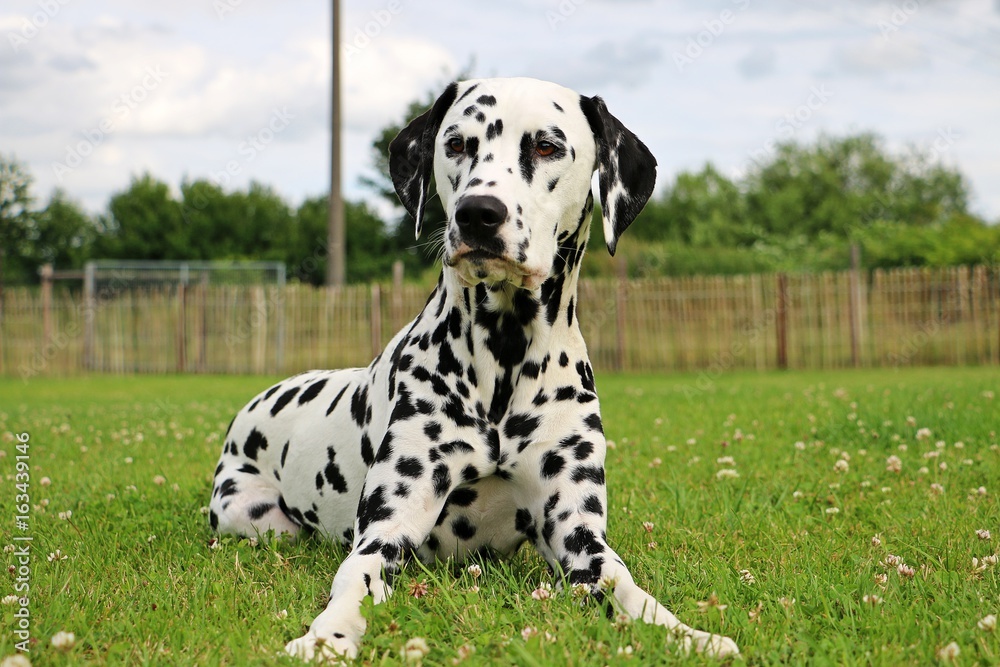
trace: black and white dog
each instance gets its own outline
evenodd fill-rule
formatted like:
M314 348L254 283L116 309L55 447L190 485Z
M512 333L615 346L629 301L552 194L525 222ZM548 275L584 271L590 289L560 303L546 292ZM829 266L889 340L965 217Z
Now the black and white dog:
M603 101L547 82L519 78L474 80L450 84L427 112L413 120L390 145L390 173L397 192L419 231L433 173L447 217L441 278L422 311L367 368L303 373L272 387L241 409L230 426L215 476L210 517L213 530L247 536L315 531L353 547L334 578L329 603L304 636L288 643L286 651L301 658L356 656L365 627L360 602L370 594L378 604L392 592L382 573L393 573L411 553L424 560L462 558L483 549L507 556L529 540L565 583L585 585L598 600L611 596L628 616L667 627L666 639L716 656L739 653L733 640L690 628L639 587L606 539L605 441L592 369L577 318L577 284L593 208L591 177L598 171L605 238L611 252L654 188L656 161L640 140L609 113Z

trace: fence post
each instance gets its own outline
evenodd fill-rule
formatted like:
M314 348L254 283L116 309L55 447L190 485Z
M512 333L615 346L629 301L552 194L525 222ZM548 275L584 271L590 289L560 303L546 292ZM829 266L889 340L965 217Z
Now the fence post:
M276 291L277 299L275 305L277 318L276 323L277 330L276 335L277 339L275 363L277 372L280 373L284 371L284 357L286 342L285 307L285 301L287 294L286 284L287 282L286 267L283 263L278 265L277 270L277 284Z
M392 319L391 324L394 331L398 331L403 325L403 288L404 266L402 261L398 260L393 263L393 268L392 295L391 299Z
M187 265L182 265L181 268L180 280L178 284L178 304L179 310L177 324L177 364L176 372L183 373L186 367L186 289L188 281L188 269Z
M41 290L43 317L43 335L45 344L52 340L53 334L52 312L53 268L52 264L44 264L39 269L39 273L41 280Z
M628 282L627 269L627 262L624 256L620 257L615 263L618 275L616 290L616 339L617 343L616 370L620 372L625 371L626 359L626 337L627 319L626 306Z
M205 373L207 369L207 306L208 274L207 270L201 269L198 292L199 300L200 329L199 344L199 355L197 369L198 373Z
M372 283L371 288L371 302L370 309L372 358L377 357L381 349L381 331L382 327L381 314L381 291L378 283Z
M84 310L83 314L84 324L84 366L86 370L95 370L95 321L97 313L96 302L96 265L94 261L88 261L85 265L84 294Z
M849 274L849 316L851 359L853 367L857 368L860 364L860 355L859 351L860 343L860 280L859 272L860 252L858 244L852 244L850 249L851 261L851 268Z
M783 370L787 369L788 364L787 359L787 276L783 273L777 273L776 315L777 345L777 364L779 369Z

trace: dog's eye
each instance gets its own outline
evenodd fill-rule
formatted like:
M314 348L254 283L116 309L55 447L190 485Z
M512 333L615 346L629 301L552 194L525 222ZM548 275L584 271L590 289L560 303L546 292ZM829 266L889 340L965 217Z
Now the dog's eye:
M546 141L541 141L536 144L535 150L537 154L542 157L546 157L550 156L556 152L556 147L553 143Z
M454 137L448 140L447 145L450 150L455 153L463 153L465 149L465 144L463 139L459 137Z

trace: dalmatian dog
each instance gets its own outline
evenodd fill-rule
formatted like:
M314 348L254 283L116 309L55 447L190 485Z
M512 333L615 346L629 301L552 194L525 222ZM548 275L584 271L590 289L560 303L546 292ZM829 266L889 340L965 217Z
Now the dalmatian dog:
M379 604L391 594L391 577L407 558L458 560L483 551L504 556L530 541L565 585L583 586L603 605L667 629L664 641L716 656L739 653L732 639L689 628L637 584L606 538L605 440L593 373L577 316L577 287L592 214L591 180L597 170L605 236L610 253L653 192L656 161L642 142L608 111L604 102L547 82L517 78L452 82L428 111L411 121L390 144L390 174L400 200L420 228L433 174L446 214L442 275L423 309L367 368L306 372L266 389L237 414L226 435L210 503L210 526L219 533L252 536L314 532L352 547L333 579L329 602L305 635L286 644L287 653L306 659L356 656L367 624L360 610L366 595Z

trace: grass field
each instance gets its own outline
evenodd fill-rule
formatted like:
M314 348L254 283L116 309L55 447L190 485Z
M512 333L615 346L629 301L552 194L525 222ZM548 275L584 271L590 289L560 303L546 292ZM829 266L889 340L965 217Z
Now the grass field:
M994 368L706 376L598 376L607 436L617 445L608 453L609 536L638 581L690 625L730 635L740 644L745 664L924 665L954 657L956 664L1000 665L1000 629L990 631L987 615L1000 615L1000 565L993 564L1000 539L1000 373ZM30 624L32 665L296 664L275 656L286 641L299 635L323 605L342 551L314 540L261 547L224 537L214 549L204 514L224 430L235 409L272 379L256 377L98 377L68 380L0 381L0 479L0 544L30 534ZM421 636L430 648L423 665L450 665L459 660L469 665L713 664L702 657L686 659L670 651L661 628L608 622L594 605L582 607L567 594L536 601L531 592L549 579L543 562L527 547L509 562L483 562L477 579L463 565L407 566L389 603L369 609L369 629L359 663L399 664L405 642ZM17 438L29 433L30 514L27 532L15 527ZM0 609L0 656L14 653L20 604L7 599ZM14 593L20 557L9 548L3 558L12 568L0 597ZM50 639L60 631L75 633L72 647L55 648ZM409 590L423 581L429 593L416 601Z

